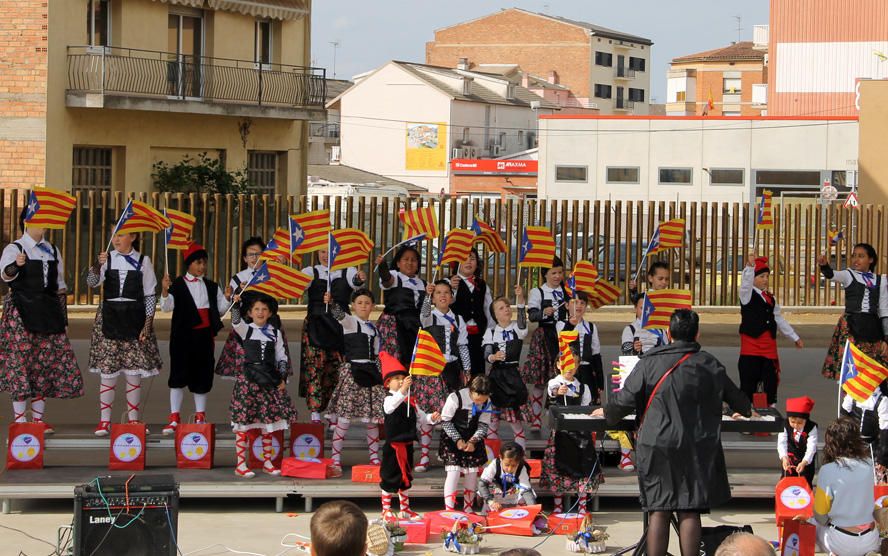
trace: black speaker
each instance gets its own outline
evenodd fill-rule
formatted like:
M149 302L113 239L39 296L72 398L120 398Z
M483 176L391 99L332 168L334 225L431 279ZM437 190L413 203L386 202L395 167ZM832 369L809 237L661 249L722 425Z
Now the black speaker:
M179 487L172 475L147 475L130 477L101 477L75 488L73 537L74 541L74 556L176 556L177 525L179 502Z

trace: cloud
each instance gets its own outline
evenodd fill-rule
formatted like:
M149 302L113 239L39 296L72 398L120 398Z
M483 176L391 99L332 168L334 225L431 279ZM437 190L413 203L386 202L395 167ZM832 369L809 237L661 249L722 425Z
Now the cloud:
M354 26L353 20L345 16L340 16L333 19L332 25L335 30L346 30Z

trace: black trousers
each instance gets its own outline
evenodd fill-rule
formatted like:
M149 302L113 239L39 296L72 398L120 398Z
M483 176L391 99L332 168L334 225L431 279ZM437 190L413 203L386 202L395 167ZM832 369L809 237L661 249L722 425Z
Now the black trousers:
M205 394L210 392L213 385L215 363L214 354L215 346L213 331L209 328L193 329L183 334L171 336L170 345L171 362L168 383L169 388L187 388L194 394Z
M739 355L738 366L740 381L740 388L751 402L753 398L753 394L757 391L758 384L762 383L769 405L777 404L777 391L779 381L777 367L774 360L761 356Z
M470 363L471 367L470 371L472 379L476 376L485 374L486 368L482 344L483 336L483 332L481 333L468 335L468 347L470 355Z

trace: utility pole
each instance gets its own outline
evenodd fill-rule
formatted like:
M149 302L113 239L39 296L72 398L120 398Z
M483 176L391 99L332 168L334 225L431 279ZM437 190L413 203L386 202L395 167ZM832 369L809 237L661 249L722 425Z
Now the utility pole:
M731 16L737 20L737 31L738 35L737 42L741 42L742 38L742 16L740 15Z
M333 54L332 75L333 79L337 78L336 77L336 59L337 51L341 43L339 39L334 40L329 42L333 48Z

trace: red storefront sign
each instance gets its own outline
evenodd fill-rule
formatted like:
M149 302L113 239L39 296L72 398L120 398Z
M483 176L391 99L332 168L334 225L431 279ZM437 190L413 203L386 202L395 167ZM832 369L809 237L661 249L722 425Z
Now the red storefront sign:
M451 162L451 171L456 174L466 173L471 174L481 173L488 174L519 174L536 175L538 171L538 160L506 160L484 159L453 159Z

